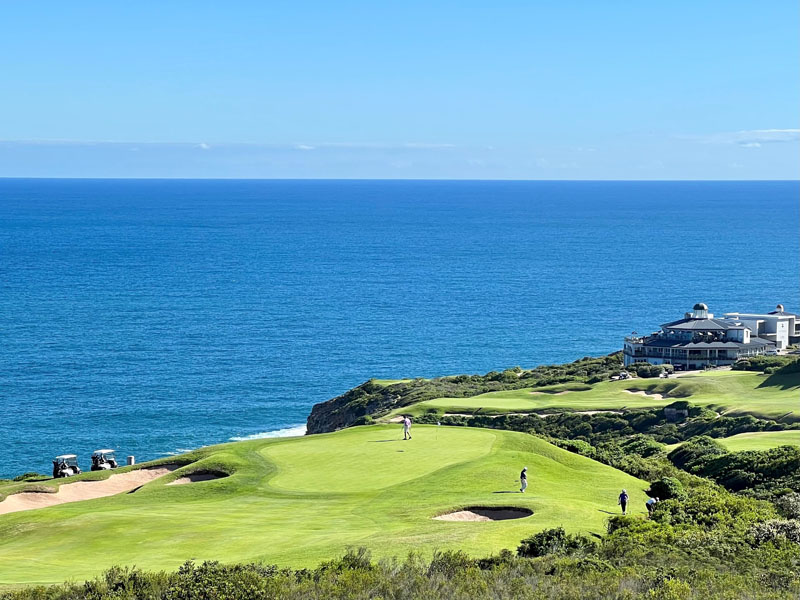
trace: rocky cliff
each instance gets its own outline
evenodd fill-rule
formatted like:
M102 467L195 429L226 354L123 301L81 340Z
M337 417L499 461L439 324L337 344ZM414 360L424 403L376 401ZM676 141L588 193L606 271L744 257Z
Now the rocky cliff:
M314 405L307 421L307 430L309 434L335 431L349 426L368 423L371 416L381 416L393 410L419 402L445 397L452 398L473 396L489 392L542 386L576 381L587 382L602 381L621 369L621 352L602 357L587 357L565 365L540 366L528 371L517 367L500 372L495 371L482 375L461 375L427 379L406 380L390 385L384 385L371 380L333 399Z

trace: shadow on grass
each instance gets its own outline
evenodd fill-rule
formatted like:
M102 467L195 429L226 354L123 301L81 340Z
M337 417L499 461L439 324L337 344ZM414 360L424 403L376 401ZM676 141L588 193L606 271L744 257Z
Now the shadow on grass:
M371 440L368 442L373 443L380 443L393 442L402 441L404 440L394 439L385 439L383 440Z
M522 493L518 490L508 490L506 491L497 491L491 492L494 494L512 494Z
M789 373L787 374L778 373L767 376L765 380L757 386L758 388L775 387L784 390L789 390L794 389L800 386L800 373Z

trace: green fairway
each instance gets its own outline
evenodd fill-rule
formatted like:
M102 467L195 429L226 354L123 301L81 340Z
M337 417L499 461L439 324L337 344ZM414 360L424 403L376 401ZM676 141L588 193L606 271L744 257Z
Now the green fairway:
M729 437L716 440L731 452L735 452L751 450L767 450L785 445L793 445L800 446L800 430L788 430L784 431L744 433Z
M488 393L466 398L441 398L398 409L391 414L406 414L419 415L432 410L456 414L480 412L486 415L510 412L537 412L619 410L665 406L679 399L685 399L696 405L706 406L727 415L751 414L755 416L789 422L800 421L800 374L767 377L759 373L736 371L711 371L666 379L638 379L602 382L592 385L573 384Z
M172 569L187 559L233 561L261 560L281 565L312 566L337 555L350 546L366 546L377 556L403 555L413 550L429 554L435 549L462 549L473 555L486 555L504 548L515 548L519 540L542 528L562 525L569 530L602 534L608 514L619 512L615 501L621 488L627 488L637 513L643 513L646 483L607 466L557 448L534 436L512 432L454 427L414 426L413 440L403 441L401 427L384 425L354 428L331 434L295 438L248 441L200 449L187 456L200 462L180 469L131 493L0 516L0 584L51 582L90 577L113 565L134 565L148 569ZM432 520L433 516L465 506L527 506L535 515L524 519L493 522L451 522ZM179 486L165 486L188 470L202 467L233 472L228 478ZM518 473L524 465L529 469L529 487L526 495L518 494Z
M793 445L800 446L800 430L784 430L786 431L762 432L752 432L744 433L724 438L715 438L715 441L722 445L728 450L732 452L736 452L752 450L760 451L767 450L781 446L788 445ZM665 446L665 451L670 452L684 443L682 442Z

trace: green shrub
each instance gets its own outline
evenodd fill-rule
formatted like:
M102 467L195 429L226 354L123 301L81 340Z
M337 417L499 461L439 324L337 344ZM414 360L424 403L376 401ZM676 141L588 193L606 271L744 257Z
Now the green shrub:
M775 503L781 515L788 519L800 519L800 493L793 492L780 497Z
M553 554L558 555L572 556L578 553L590 553L596 549L596 543L586 536L578 534L567 534L563 528L559 527L541 531L528 538L522 540L516 554L521 557L539 557Z
M728 454L727 450L720 444L709 437L703 436L691 439L668 454L668 459L676 466L690 472L695 472L702 469L703 465L708 461L716 457Z
M683 486L679 480L673 477L664 477L659 480L652 483L650 488L647 492L650 496L659 498L660 500L679 499L683 499L687 496Z
M659 443L649 436L639 434L623 440L619 443L620 447L624 452L634 454L646 458L656 455L662 452L664 448L664 444Z
M442 575L449 578L457 576L459 572L464 571L476 565L476 561L472 559L464 552L460 551L435 551L432 558L427 571L429 575L436 574Z
M755 524L750 530L756 544L762 544L773 541L784 539L793 543L800 544L800 521L794 520L774 520Z
M798 372L800 367L796 364L790 367L791 363L798 363L798 358L791 356L755 356L745 360L740 360L735 363L732 368L736 370L758 371L765 372L769 368L774 370L770 372L780 371L783 372L783 368L790 369L785 372Z
M785 375L783 374L800 373L800 358L797 358L779 368L776 372L776 374Z
M649 600L689 600L692 596L692 589L688 583L679 579L666 578L648 591L646 597Z
M592 445L585 441L581 440L572 440L550 439L551 442L560 447L574 453L593 458L596 456L596 449Z

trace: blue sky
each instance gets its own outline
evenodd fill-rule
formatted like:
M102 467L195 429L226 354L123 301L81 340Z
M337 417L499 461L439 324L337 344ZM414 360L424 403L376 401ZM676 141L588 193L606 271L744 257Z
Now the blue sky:
M175 0L142 2L6 2L0 12L0 176L109 177L327 177L583 179L797 179L800 156L799 4L794 0L674 2L430 2L216 2Z

